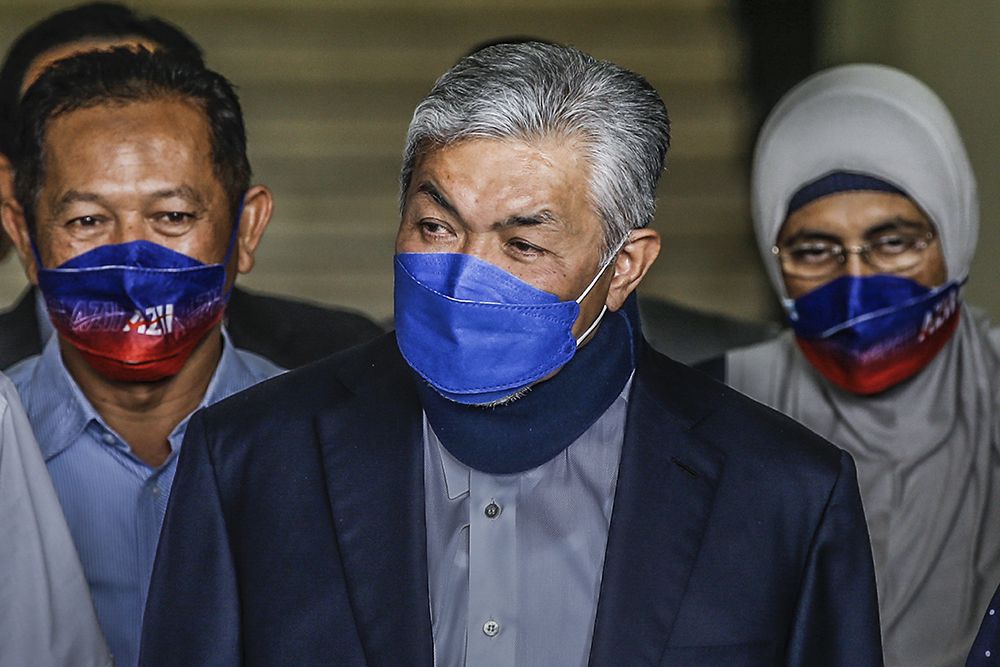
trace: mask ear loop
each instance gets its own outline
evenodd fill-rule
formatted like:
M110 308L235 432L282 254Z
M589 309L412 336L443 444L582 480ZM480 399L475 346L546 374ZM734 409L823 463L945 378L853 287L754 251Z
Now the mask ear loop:
M580 296L575 300L578 305L583 301L603 275L608 268L616 259L622 249L629 241L629 236L627 235L612 253L610 257L601 267L593 279ZM599 325L608 309L606 304L604 304L601 311L594 321L583 334L576 338L576 345L578 348L582 341L592 334Z
M239 206L238 212L235 219L225 255L222 264L225 269L228 265L237 242L245 201L245 192ZM224 301L228 302L232 291L235 285L235 276L234 279L225 292L223 296Z

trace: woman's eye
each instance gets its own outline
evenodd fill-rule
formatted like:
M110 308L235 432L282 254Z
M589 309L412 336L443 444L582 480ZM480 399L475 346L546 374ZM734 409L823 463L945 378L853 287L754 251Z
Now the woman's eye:
M789 253L796 262L805 263L819 263L829 260L833 255L833 250L831 245L823 243L804 243L792 246L789 250Z
M906 251L914 245L914 238L905 235L895 234L893 235L881 236L871 243L871 246L879 252L890 254L894 254Z

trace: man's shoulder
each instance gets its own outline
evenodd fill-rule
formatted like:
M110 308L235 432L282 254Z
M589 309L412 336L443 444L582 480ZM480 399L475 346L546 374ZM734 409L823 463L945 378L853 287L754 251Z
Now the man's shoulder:
M378 382L376 375L389 373L399 379L398 355L393 334L384 334L378 338L320 360L267 379L206 408L200 412L200 418L210 429L221 432L280 432L294 422L310 422L319 414L331 409L352 397L369 380ZM381 384L391 388L392 380L386 377Z
M841 468L843 451L795 420L698 371L651 351L648 360L651 391L672 410L677 410L689 420L691 433L723 454L728 461L746 465L758 470L791 471L796 470L837 477Z

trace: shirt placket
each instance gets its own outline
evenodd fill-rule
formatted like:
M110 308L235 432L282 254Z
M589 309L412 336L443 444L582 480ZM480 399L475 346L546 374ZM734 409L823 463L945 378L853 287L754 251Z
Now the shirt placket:
M489 667L515 665L515 650L518 627L517 598L516 520L518 476L492 476L473 470L470 474L469 596L467 626L467 647L466 664Z

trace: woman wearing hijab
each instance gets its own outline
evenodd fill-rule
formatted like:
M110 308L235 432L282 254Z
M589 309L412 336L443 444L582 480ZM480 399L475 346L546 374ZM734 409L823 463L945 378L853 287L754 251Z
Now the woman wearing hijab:
M755 152L752 189L755 232L771 280L788 313L791 330L767 342L726 354L726 382L747 394L795 418L848 451L855 457L874 552L886 666L962 666L1000 572L1000 408L1000 358L984 316L961 302L978 231L978 202L973 174L955 124L944 105L926 86L907 74L883 66L855 65L829 69L801 83L780 102L763 127Z

